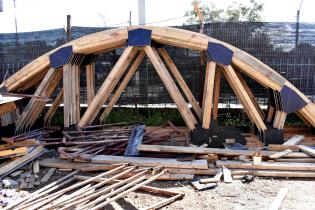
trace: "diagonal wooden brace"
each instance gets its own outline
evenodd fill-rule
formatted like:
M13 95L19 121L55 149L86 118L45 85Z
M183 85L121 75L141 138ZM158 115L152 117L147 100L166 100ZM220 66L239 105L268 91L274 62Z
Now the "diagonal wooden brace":
M103 83L98 92L82 117L78 125L80 127L86 126L87 125L91 125L94 120L102 107L102 106L107 100L116 85L122 76L128 66L132 60L135 56L138 50L134 47L131 46L126 48Z
M191 91L174 63L167 52L164 48L159 48L158 50L162 56L167 65L177 81L191 105L196 114L201 121L202 118L202 111L192 92Z
M104 111L99 119L101 121L105 121L105 120L108 116L114 106L119 98L121 94L126 87L128 83L138 68L140 64L145 56L145 52L143 51L141 51L130 68L128 72L125 76L123 80L113 96L110 101L108 105Z
M181 115L183 118L190 131L194 130L197 123L197 121L191 111L188 107L184 99L172 78L158 54L157 51L149 46L145 46L144 49L156 70L158 74L169 93L171 97L177 106Z

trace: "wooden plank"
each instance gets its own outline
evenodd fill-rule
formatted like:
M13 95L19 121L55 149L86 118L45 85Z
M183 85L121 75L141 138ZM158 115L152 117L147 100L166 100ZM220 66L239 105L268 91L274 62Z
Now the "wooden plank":
M0 105L0 116L6 113L10 112L15 109L16 109L16 106L14 102L10 102L5 104Z
M269 158L272 159L276 159L284 156L292 152L292 150L288 149L286 149L286 150L279 152L275 154L270 155Z
M232 183L233 179L231 175L231 171L223 165L222 166L223 176L225 184L226 183Z
M288 191L288 188L281 188L277 195L273 201L270 207L269 206L269 210L276 210L280 209L281 206L283 202Z
M314 157L315 157L315 150L309 147L303 145L299 145L299 149L305 153Z
M43 183L47 182L54 173L56 170L56 168L50 168L43 177L40 182Z
M202 127L205 129L209 129L210 125L212 105L213 101L213 93L215 76L216 64L215 62L209 61L211 62L207 62L206 72L204 86L203 104L202 107Z
M97 155L93 157L92 157L90 162L93 163L109 164L128 163L139 166L154 167L158 166L162 166L172 168L179 168L198 169L207 169L208 165L206 160L195 160L182 162L172 158L160 158L138 157L127 157L121 156L101 155ZM81 155L83 159L90 157L89 155L83 154Z
M239 156L237 155L254 156L257 152L257 150L235 150L216 148L204 148L196 147L174 146L152 145L148 145L143 144L139 145L138 150L144 152L153 152L168 153L189 154L219 154L227 156ZM309 155L299 152L292 152L282 157L291 158L306 158L310 157ZM278 152L268 151L259 151L262 156L267 157L268 157L273 154L277 153Z
M256 98L250 88L247 84L243 77L242 77L241 73L237 72L236 73L237 75L242 84L245 89L245 90L250 98L252 102L259 114L262 120L263 119L265 118L265 115L262 110L258 103L257 99Z
M167 52L165 48L159 48L158 50L162 56L167 65L177 81L179 85L183 91L186 97L192 106L192 107L196 114L199 118L200 120L202 117L202 111L198 103L190 89L174 63Z
M110 94L116 85L130 63L136 54L138 50L132 46L128 46L124 51L118 60L100 88L98 92L89 106L82 117L78 125L80 127L91 125L101 108L110 95Z
M75 98L74 96L75 102L75 107L76 107L74 115L75 115L75 120L74 124L77 124L79 122L80 118L80 68L77 64L76 66L74 74L75 72Z
M22 165L26 162L37 156L42 153L43 153L44 149L44 147L40 146L38 147L36 147L32 152L25 155L21 157L16 159L9 163L5 165L0 168L0 176L2 176L9 172L12 172L12 170L17 169L18 169L18 167Z
M290 138L285 142L281 145L289 146L292 145L296 145L303 141L304 140L304 136L302 135L294 135L294 136Z
M90 105L95 95L95 64L94 62L86 66L86 85L87 97L87 101L88 105Z
M44 118L44 124L45 124L49 123L52 118L58 109L63 100L64 89L63 86L60 90L60 91L54 101L49 109L46 114Z
M298 152L299 150L299 149L298 145L283 145L273 144L269 144L268 146L268 150L271 151L282 151L287 149L291 149L290 150Z
M281 159L280 157L279 159L275 159L274 161L279 162L292 162L299 163L297 162L306 163L315 163L315 158L283 158Z
M254 105L244 87L236 74L232 66L225 66L223 70L223 72L229 83L232 88L237 96L240 100L243 106L245 111L249 117L249 118L253 120L259 130L263 131L267 129L267 128Z
M1 151L0 152L0 157L3 157L15 155L23 155L27 153L28 152L28 148L26 147L17 147L19 148L5 150Z
M104 111L99 119L101 121L105 121L106 117L107 118L111 111L114 106L118 100L123 91L124 90L134 74L137 70L142 61L145 56L145 53L142 49L128 71L120 85L113 96L112 97L108 105Z
M185 101L173 80L159 56L155 49L153 49L149 46L145 46L144 49L153 65L155 68L164 85L168 91L171 97L177 106L177 107L189 129L191 131L195 129L195 124L197 124L197 121L188 107Z
M261 169L266 170L264 169L273 170L285 170L292 171L290 170L296 171L294 170L307 171L314 171L315 169L315 164L311 163L297 163L277 162L272 162L274 163L268 162L263 162L259 165L254 165L251 163L247 163L239 161L220 161L220 160L216 162L216 163L218 167L223 166L223 165L231 169L257 169Z
M220 89L221 73L221 68L217 68L216 71L214 86L214 90L213 105L213 119L216 120L218 119L218 109L219 101Z

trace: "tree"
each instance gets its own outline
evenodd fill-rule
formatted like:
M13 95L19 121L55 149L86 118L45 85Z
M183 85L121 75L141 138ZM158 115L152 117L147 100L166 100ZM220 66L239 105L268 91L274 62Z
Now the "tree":
M205 23L212 22L239 22L243 21L256 22L262 21L261 13L264 7L263 3L258 3L254 0L249 0L250 5L246 5L241 3L234 2L225 9L217 8L213 3L207 4L199 4L199 10L203 13ZM187 17L185 24L198 24L199 20L194 10L193 9L185 12L185 16Z

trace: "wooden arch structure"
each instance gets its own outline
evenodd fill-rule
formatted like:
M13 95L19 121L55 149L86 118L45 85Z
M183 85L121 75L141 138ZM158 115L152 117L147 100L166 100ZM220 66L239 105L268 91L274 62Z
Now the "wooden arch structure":
M242 104L247 115L256 126L265 140L273 138L275 131L282 130L287 113L295 112L311 127L315 127L315 105L302 93L278 73L254 57L233 46L210 37L194 32L168 27L133 26L133 27L114 29L96 33L72 41L54 50L43 55L24 67L1 84L0 89L10 92L22 92L37 84L35 95L40 96L50 97L59 83L63 82L63 87L45 117L47 123L63 100L64 106L64 126L68 127L75 124L79 127L91 125L98 115L104 103L108 100L118 81L123 80L116 90L100 118L102 120L107 116L137 69L143 58L147 55L178 108L189 130L193 132L199 129L208 129L211 118L216 118L219 94L221 73L223 74ZM162 45L169 45L182 48L186 48L203 52L207 55L207 62L203 101L200 107L169 55ZM94 83L93 79L95 55L127 46L96 94L94 92ZM16 123L17 130L31 127L39 116L47 102L32 98ZM266 116L261 110L253 94L240 73L247 75L270 90L270 102ZM80 116L80 66L86 66L88 107L84 114ZM187 102L180 92L176 84L172 79L171 74L176 78L178 84L185 94L188 101L192 106L192 110L188 107ZM127 70L125 77L121 78Z

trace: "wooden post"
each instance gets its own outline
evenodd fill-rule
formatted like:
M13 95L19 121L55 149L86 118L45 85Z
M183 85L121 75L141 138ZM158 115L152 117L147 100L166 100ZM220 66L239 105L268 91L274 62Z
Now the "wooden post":
M274 107L270 105L269 106L267 111L266 122L269 123L272 121L272 120L275 113L275 107Z
M60 91L52 104L52 105L47 112L44 118L44 124L46 124L50 121L60 105L62 103L63 99L64 88L62 87Z
M94 97L95 93L95 83L94 79L95 71L95 63L92 63L86 66L86 82L87 100L87 104L90 105Z
M145 52L142 50L139 54L130 68L128 72L125 76L123 80L113 96L111 100L106 108L99 119L101 120L99 121L104 121L107 117L114 106L119 98L121 94L126 87L128 83L138 68L138 67L142 61L145 56Z
M188 107L185 101L173 80L159 56L156 50L153 49L149 46L145 46L144 49L156 70L161 79L168 91L173 100L177 106L181 115L182 116L190 131L194 130L195 128L195 124L197 124L197 121Z
M69 127L70 123L69 119L70 111L71 106L69 106L70 100L70 84L72 84L67 81L71 78L69 77L70 72L70 68L71 68L70 64L67 64L63 66L63 84L64 92L63 96L64 112L64 127Z
M209 129L210 125L211 113L213 98L213 93L215 76L216 64L215 62L209 61L211 62L207 62L206 73L204 85L204 91L202 111L203 111L202 122L202 127L206 129Z
M199 118L200 120L202 116L201 115L202 112L200 107L193 94L190 90L184 79L181 75L179 71L167 52L164 48L159 48L158 50L162 56L169 68L172 73L176 79L179 85L183 91L188 100L192 106L192 107Z
M275 128L282 129L284 128L284 124L286 119L287 113L286 113L282 111L277 110L275 116L273 123L273 127Z
M260 131L263 131L267 129L266 126L263 121L245 89L238 77L231 65L227 66L224 66L223 72L226 78L236 95L240 100L243 106L245 111L250 119L254 122Z
M221 71L220 67L219 69L218 67L216 70L214 86L214 90L213 105L213 119L216 120L218 119L218 107L219 103L220 87Z
M100 88L98 92L82 117L78 125L80 127L86 126L87 125L91 125L101 108L108 98L110 94L130 63L136 54L138 50L132 46L128 46L124 51L115 65L109 74Z

